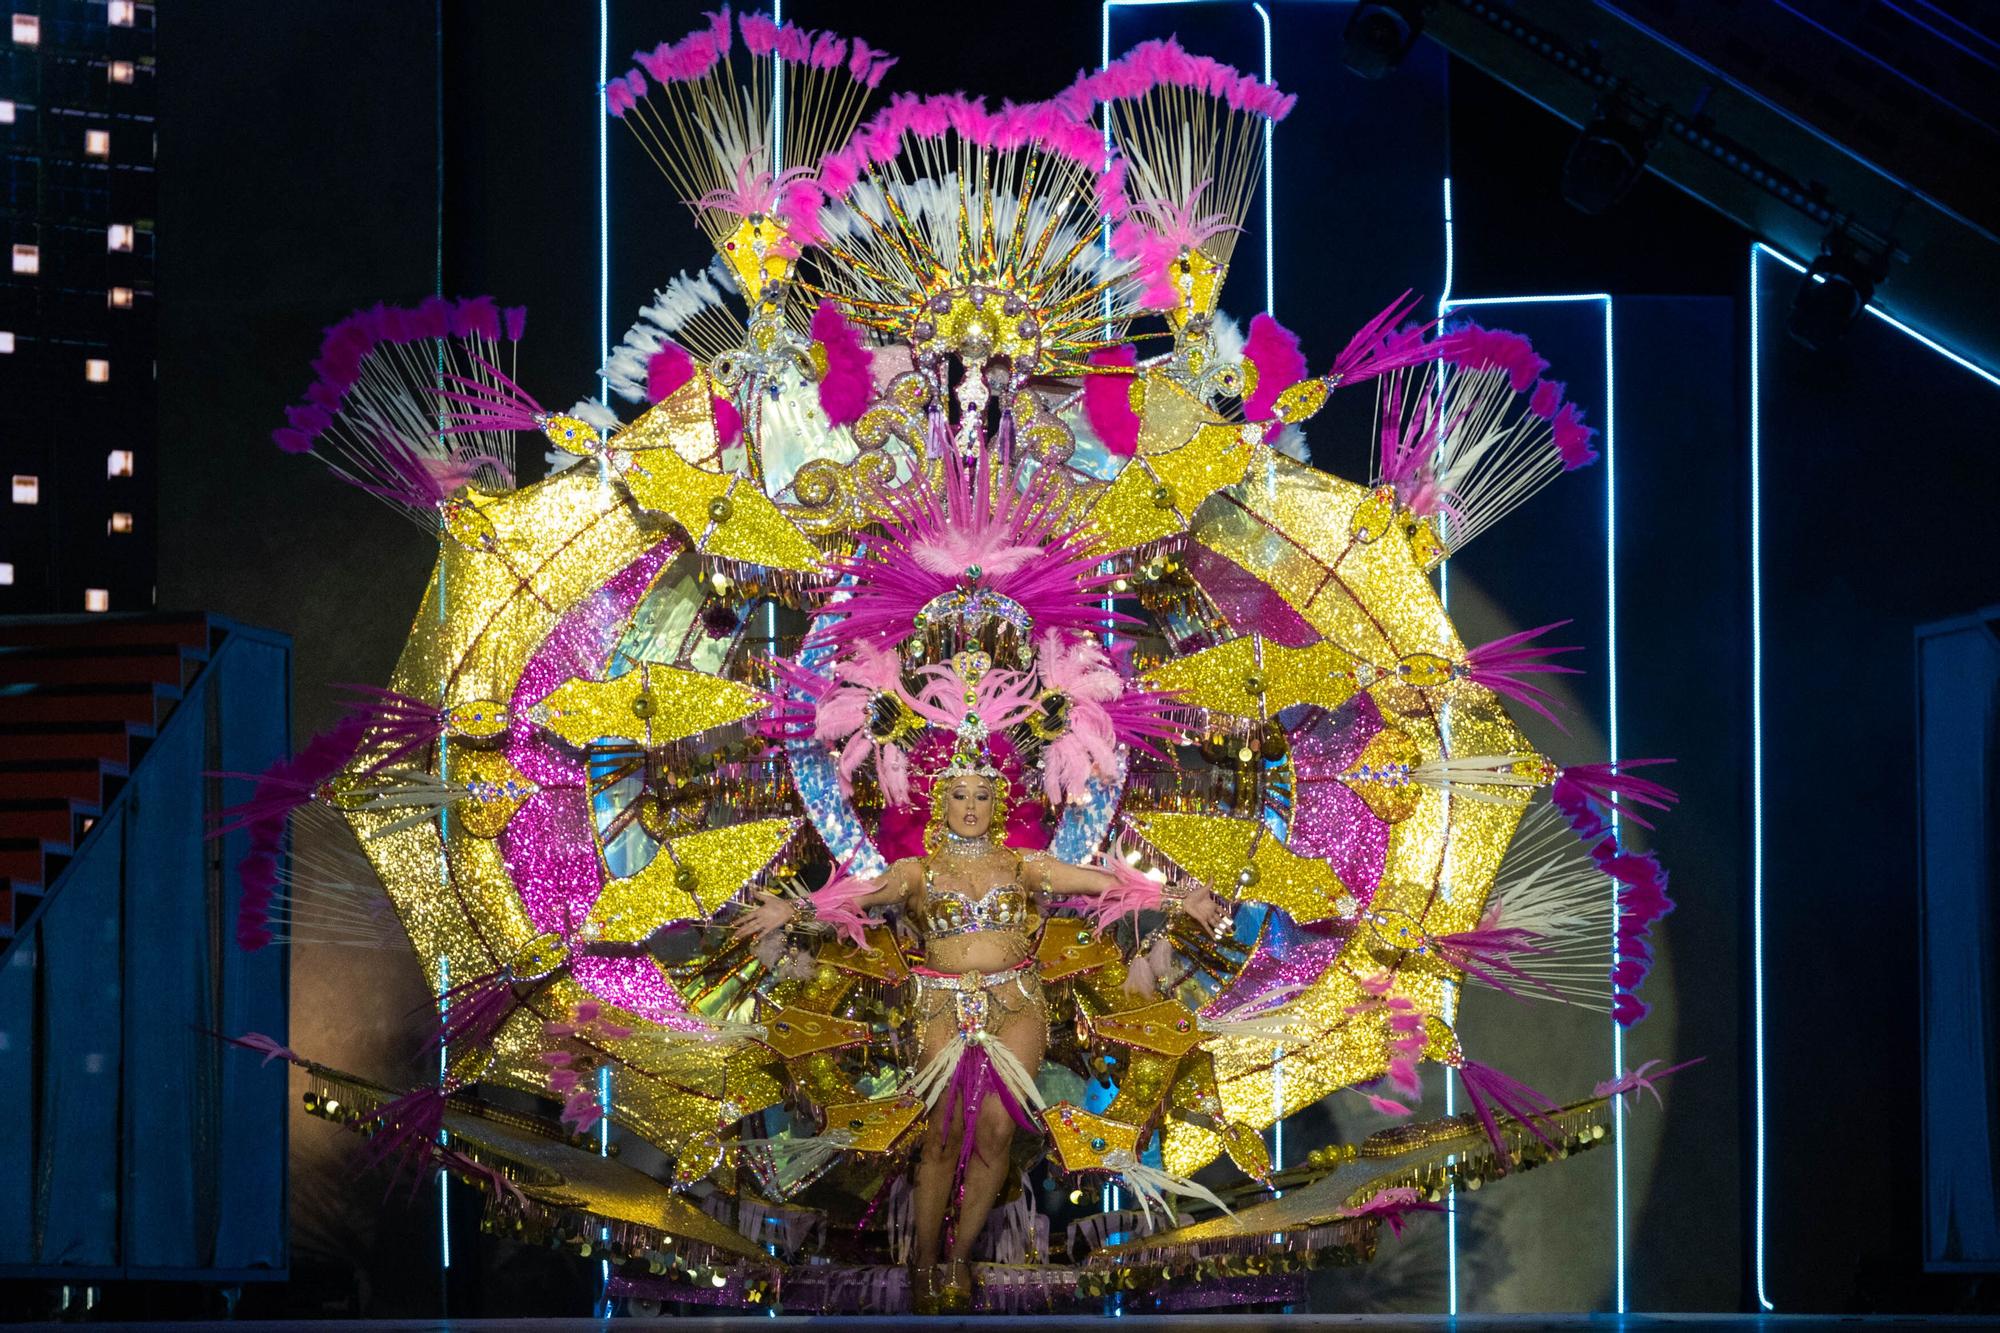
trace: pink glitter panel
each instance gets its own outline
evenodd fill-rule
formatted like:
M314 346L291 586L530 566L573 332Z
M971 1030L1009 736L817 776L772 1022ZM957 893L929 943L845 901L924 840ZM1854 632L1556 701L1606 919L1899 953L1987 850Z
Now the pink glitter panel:
M1296 781L1295 807L1287 848L1297 854L1325 860L1365 907L1379 883L1385 867L1390 830L1338 776L1354 762L1384 723L1375 702L1364 693L1336 710L1303 708L1289 733Z
M598 998L629 1011L645 1019L677 1031L698 1032L706 1030L706 1025L685 1011L681 999L665 978L658 963L650 955L609 957L578 954L571 963L571 977Z
M1236 634L1259 633L1268 641L1284 647L1307 647L1322 637L1268 585L1232 561L1202 546L1191 546L1185 557L1189 572L1209 594Z
M524 802L501 836L501 853L529 919L537 929L571 936L584 920L602 888L603 876L585 796L580 790L542 790Z

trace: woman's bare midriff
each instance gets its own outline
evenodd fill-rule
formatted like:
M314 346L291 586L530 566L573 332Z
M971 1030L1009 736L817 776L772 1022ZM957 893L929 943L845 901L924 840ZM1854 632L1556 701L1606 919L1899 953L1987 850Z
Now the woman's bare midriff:
M986 973L1002 971L1013 967L1027 957L1030 951L1028 939L1015 931L980 931L927 941L925 965L938 971L955 974L970 971Z

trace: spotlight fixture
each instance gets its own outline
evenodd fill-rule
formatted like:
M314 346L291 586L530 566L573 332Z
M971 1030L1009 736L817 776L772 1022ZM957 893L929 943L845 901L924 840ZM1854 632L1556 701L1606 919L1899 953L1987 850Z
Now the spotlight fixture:
M1794 295L1787 326L1790 337L1811 350L1823 350L1838 341L1872 300L1877 284L1887 278L1888 264L1886 252L1873 255L1846 232L1836 232L1823 240L1821 253L1811 264Z
M1355 6L1343 34L1342 60L1347 69L1364 78L1380 79L1401 63L1422 33L1426 6L1421 0L1365 0Z
M1630 190L1645 170L1645 162L1658 129L1644 114L1629 106L1599 106L1572 146L1562 170L1561 193L1566 202L1583 213L1593 215L1603 212Z

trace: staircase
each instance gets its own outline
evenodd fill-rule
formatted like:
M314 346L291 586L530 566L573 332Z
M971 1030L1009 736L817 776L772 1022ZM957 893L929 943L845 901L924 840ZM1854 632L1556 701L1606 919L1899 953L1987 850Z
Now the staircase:
M202 612L164 615L0 617L0 951L33 920L62 869L70 862L184 694L228 633L228 622Z
M171 1282L226 1286L282 1280L286 1272L286 1069L240 1058L213 1035L255 1031L286 1039L289 951L281 945L246 954L233 944L247 832L210 840L204 831L229 803L249 796L252 780L208 778L217 771L259 772L288 751L292 648L287 637L204 613L162 615L0 618L0 1248L0 1311L20 1309L69 1284L132 1284L119 1299L145 1309L144 1285Z

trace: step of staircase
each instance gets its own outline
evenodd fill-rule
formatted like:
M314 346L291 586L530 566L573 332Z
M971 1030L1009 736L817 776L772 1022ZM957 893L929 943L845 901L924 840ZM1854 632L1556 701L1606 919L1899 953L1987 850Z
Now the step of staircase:
M44 798L66 798L81 802L97 810L106 804L127 775L126 766L95 759L0 760L0 800Z
M120 644L105 646L39 646L17 647L0 645L0 690L10 686L57 686L87 684L158 684L183 689L207 659L207 647L196 648L185 644Z
M36 838L48 846L59 846L66 851L74 847L97 814L96 808L85 803L61 797L35 797L29 798L0 799L0 838Z
M125 721L74 721L66 722L0 722L0 760L63 759L97 759L124 765L130 771L153 734L153 728Z
M126 685L32 685L0 686L0 725L121 722L156 731L180 697L179 687L160 684L130 684ZM4 740L0 740L0 757L8 753Z

